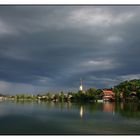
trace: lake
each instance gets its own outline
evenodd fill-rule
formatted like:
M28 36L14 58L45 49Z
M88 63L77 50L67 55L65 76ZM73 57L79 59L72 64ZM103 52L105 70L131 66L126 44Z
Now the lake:
M19 101L21 102L13 101L0 101L0 134L48 134L52 135L57 134L66 134L71 135L78 134L93 134L91 135L98 134L140 134L140 104L136 103L111 103L107 102L103 103L89 103L85 104L79 103L75 103L41 102L29 102Z

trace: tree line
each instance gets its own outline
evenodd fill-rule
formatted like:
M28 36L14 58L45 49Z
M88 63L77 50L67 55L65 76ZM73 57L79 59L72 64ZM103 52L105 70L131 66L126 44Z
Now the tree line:
M13 100L34 100L47 101L51 101L58 102L56 101L63 102L69 102L67 101L76 102L93 102L98 99L102 99L103 93L102 95L102 91L101 89L91 88L85 91L71 92L65 93L62 91L59 93L47 93L35 95L27 94L19 94L10 96L6 96L10 99Z
M140 100L140 79L133 79L133 80L121 82L121 83L115 86L114 87L113 89L115 93L116 99L116 100L120 100L123 99L127 101L128 100Z
M15 100L32 100L49 101L53 101L58 102L56 101L63 102L69 102L67 101L76 102L94 102L98 100L101 100L103 96L103 92L102 89L90 88L85 91L72 92L64 93L63 91L59 93L47 93L35 95L27 94L19 94L11 96L7 96L8 99ZM125 100L123 101L132 100L140 100L140 80L138 79L139 80L133 79L135 80L125 81L117 85L110 89L111 90L115 93L115 100L118 101Z

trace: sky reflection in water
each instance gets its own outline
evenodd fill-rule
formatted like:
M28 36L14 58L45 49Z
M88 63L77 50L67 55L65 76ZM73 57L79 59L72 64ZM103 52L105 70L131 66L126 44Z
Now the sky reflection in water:
M40 103L30 102L25 102L0 102L0 134L140 134L140 105L135 103L107 103L109 102L103 103L80 104L78 103L59 103L49 102L45 103L41 102Z

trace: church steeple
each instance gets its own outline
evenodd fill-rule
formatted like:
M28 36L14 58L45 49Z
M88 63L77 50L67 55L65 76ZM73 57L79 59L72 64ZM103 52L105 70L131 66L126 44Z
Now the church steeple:
M84 80L80 79L80 85L79 90L82 91L83 91L83 81Z

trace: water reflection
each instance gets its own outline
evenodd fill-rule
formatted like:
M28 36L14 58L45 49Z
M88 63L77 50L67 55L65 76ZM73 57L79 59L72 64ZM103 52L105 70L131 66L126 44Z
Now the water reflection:
M133 102L129 103L125 103L123 101L120 105L120 109L117 111L119 112L121 116L129 118L140 118L140 104L138 103Z
M121 102L120 105L120 109L123 110L124 110L124 102Z
M103 105L103 111L105 112L109 112L115 114L115 103L113 102L104 102Z
M97 104L99 103L95 104L84 104L79 107L79 112L80 118L84 118L83 117L86 112L91 113L102 112L109 113L113 113L111 114L115 115L115 102L103 102L105 103Z
M16 108L22 107L26 108L27 106L27 109L32 108L32 109L39 108L46 109L51 111L52 110L57 110L63 112L74 112L76 111L78 116L81 118L82 118L88 114L92 114L91 115L94 113L95 114L98 112L105 113L109 113L113 115L118 114L123 117L136 118L140 118L140 104L138 103L133 102L129 103L123 102L118 103L112 102L94 103L86 103L88 104L80 103L82 104L78 103L64 102L63 103L57 102L41 102L17 101L13 101L13 102L17 107ZM3 110L2 108L1 110Z
M81 106L80 109L80 117L83 118L84 110L83 111L83 106Z
M12 133L16 134L17 132L21 133L36 134L42 133L43 134L131 134L139 134L140 126L140 103L125 103L123 102L119 103L111 102L113 103L108 102L100 103L80 103L62 102L64 103L56 102L26 102L20 101L22 102L0 102L0 134L5 133Z

